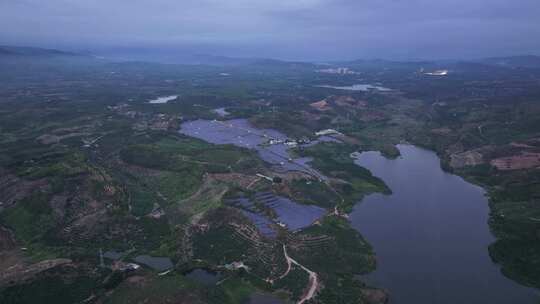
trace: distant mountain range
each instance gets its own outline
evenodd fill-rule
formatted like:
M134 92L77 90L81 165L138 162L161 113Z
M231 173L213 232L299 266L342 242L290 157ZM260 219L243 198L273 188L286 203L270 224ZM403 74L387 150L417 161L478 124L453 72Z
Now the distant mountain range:
M420 66L441 65L462 64L471 64L493 66L509 68L540 68L540 56L530 55L520 55L518 56L496 57L492 57L473 60L439 60L425 61L427 60L419 61L396 61L379 59L369 60L357 60L341 63L344 64L348 64L362 66L372 66L391 65L396 68L400 66L405 67L417 65Z
M70 56L86 56L81 54L53 49L38 48L32 47L7 46L0 46L0 56L18 56L41 57L47 57Z
M259 65L280 67L305 67L312 66L317 63L293 61L289 61L266 58L258 58L236 57L220 56L201 54L190 55L188 54L168 55L163 58L150 54L140 54L135 53L125 56L114 56L108 59L115 61L116 58L121 61L137 61L169 63L226 66ZM475 60L461 61L441 60L423 61L397 61L378 59L369 60L337 61L329 62L329 66L347 65L368 67L373 66L390 65L394 67L408 67L422 65L433 65L463 62L510 68L540 68L540 56L530 55L521 55L519 56L494 57ZM58 58L75 57L82 58L86 57L91 58L95 56L80 53L70 52L54 49L39 48L35 47L3 46L0 45L0 59L7 59L15 57L20 58Z

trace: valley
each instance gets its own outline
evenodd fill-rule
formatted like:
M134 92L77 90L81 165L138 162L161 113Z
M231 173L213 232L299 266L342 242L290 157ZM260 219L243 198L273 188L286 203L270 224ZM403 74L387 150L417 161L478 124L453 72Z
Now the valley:
M226 66L206 65L182 65L98 60L94 58L57 56L53 59L19 58L17 70L14 61L0 57L0 303L6 303L221 303L450 303L507 302L506 295L523 303L537 303L540 281L540 69L530 67L512 68L477 62L384 62L354 61L336 63L336 69L346 66L351 73L319 72L329 67L313 63L259 61ZM410 281L405 274L417 273L418 281ZM404 289L426 291L407 295ZM445 70L444 75L423 72ZM454 298L457 289L463 297Z

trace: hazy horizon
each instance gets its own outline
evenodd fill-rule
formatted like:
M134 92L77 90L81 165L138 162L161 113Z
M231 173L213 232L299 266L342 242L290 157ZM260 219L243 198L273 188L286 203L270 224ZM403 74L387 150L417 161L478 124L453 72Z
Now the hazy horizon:
M40 47L89 52L97 55L126 54L147 54L151 56L169 56L201 54L232 57L271 58L287 60L320 61L382 58L397 60L464 59L529 54L540 55L540 40L531 37L540 37L540 1L524 0L518 3L505 0L440 1L416 0L406 1L365 1L339 0L263 1L232 0L225 3L215 0L185 1L161 0L117 1L113 2L82 0L78 1L60 0L39 1L33 0L2 0L0 4L0 44Z

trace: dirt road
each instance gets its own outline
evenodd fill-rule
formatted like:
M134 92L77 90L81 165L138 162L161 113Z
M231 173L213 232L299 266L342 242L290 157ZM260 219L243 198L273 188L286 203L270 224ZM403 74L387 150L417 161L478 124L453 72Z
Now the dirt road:
M280 278L285 277L290 271L292 264L294 264L300 267L309 274L309 281L307 290L300 300L296 304L302 304L307 301L313 298L319 286L318 275L314 272L310 270L293 259L288 255L285 244L283 247L284 255L288 264L288 268L284 274Z

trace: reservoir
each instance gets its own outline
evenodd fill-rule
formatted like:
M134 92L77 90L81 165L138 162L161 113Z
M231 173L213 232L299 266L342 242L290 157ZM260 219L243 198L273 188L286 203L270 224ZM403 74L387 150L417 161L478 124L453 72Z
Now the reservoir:
M375 194L368 196L355 207L350 217L353 227L359 231L373 247L377 257L377 270L364 278L369 284L390 290L390 304L475 303L538 303L540 297L536 290L524 287L505 277L500 271L499 266L493 263L488 253L488 247L494 240L488 225L489 205L483 189L467 182L460 177L442 171L439 159L435 153L410 145L397 145L403 157L393 160L388 159L375 152L360 153L355 160L357 164L368 169L387 184L393 193L389 195Z

